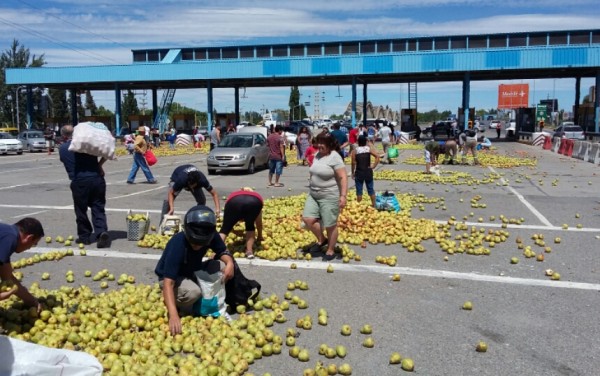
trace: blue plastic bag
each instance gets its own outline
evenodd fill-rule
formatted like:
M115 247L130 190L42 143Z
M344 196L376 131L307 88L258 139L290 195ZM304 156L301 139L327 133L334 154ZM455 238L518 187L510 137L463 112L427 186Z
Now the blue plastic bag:
M400 212L401 208L400 204L396 196L393 192L386 191L383 193L376 193L376 201L375 206L377 210L384 211L391 211Z

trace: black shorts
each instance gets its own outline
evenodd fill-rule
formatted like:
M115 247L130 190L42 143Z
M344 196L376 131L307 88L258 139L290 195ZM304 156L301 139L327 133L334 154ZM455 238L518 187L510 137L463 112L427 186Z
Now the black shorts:
M238 221L245 220L245 231L254 231L255 229L254 223L263 208L263 204L259 198L249 195L239 195L231 199L225 204L224 213L223 224L219 232L228 235Z

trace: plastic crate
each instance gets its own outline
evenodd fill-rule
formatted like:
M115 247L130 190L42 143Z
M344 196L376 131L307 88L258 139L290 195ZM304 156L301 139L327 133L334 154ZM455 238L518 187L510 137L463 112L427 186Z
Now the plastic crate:
M126 218L127 226L127 240L132 241L138 241L144 238L144 237L148 232L150 224L150 217L148 212L144 215L148 220L137 221L133 221ZM127 217L131 215L142 214L144 213L134 213L130 210Z
M177 215L165 215L162 222L160 226L159 233L165 235L173 235L183 230L182 221L181 217Z

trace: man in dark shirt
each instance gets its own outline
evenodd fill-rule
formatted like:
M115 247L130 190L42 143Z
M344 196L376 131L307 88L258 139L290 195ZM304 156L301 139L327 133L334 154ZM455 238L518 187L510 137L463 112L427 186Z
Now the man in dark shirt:
M174 202L180 192L184 189L191 192L196 201L197 205L206 205L206 198L202 190L204 188L212 195L217 216L220 215L220 203L217 191L211 185L205 175L195 166L190 164L186 164L178 167L172 173L167 194L167 199L163 201L163 205L161 215L161 222L165 214L172 215L174 212Z
M14 293L28 306L36 308L38 312L41 312L41 306L38 301L14 276L10 258L13 253L20 253L25 251L36 245L40 239L44 236L44 231L42 225L37 219L28 217L22 219L15 224L11 225L0 223L0 280L10 282L17 288L15 289L0 293L0 301L9 297Z
M110 246L110 237L107 231L107 222L105 213L106 197L106 184L102 167L105 161L105 157L98 160L98 157L83 153L68 151L73 133L73 126L68 125L61 128L61 134L67 141L61 145L59 151L60 159L63 164L71 182L70 186L74 203L78 237L75 242L88 245L97 240L97 248L106 248ZM92 221L90 223L87 213L89 207L91 209Z
M337 122L332 125L333 131L330 132L331 134L337 141L340 146L340 154L343 159L346 155L345 148L349 143L348 137L347 136L344 132L340 130L340 126L339 122Z
M216 230L216 218L214 212L209 208L203 205L199 205L189 209L184 218L184 232L177 233L168 242L155 269L155 273L158 277L163 293L163 299L167 310L171 334L175 335L181 333L181 321L178 309L188 314L194 305L203 295L194 272L200 270L204 270L208 264L202 260L210 248L215 254L212 261L219 260L224 283L234 276L234 260Z

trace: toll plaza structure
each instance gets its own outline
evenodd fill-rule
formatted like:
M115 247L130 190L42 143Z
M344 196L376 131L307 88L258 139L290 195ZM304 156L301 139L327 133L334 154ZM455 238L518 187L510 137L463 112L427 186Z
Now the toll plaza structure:
M22 68L6 69L6 85L26 85L28 102L31 103L32 89L38 86L75 91L88 90L114 90L117 134L121 127L121 90L152 90L153 124L162 128L176 89L203 88L207 90L207 110L209 127L213 125L213 88L234 88L236 123L239 123L239 89L250 87L319 86L350 84L352 88L352 124L356 125L356 105L358 85L362 85L363 103L367 103L368 84L409 83L409 109L417 109L417 82L463 81L461 108L465 109L460 126L466 129L470 110L470 81L563 78L576 78L575 103L578 107L580 81L582 77L595 77L594 132L599 133L600 109L600 29L587 30L551 31L379 39L375 40L333 41L302 43L197 47L133 50L132 63L128 65ZM75 95L71 95L72 120L77 123ZM158 101L158 89L163 91L160 107ZM32 106L28 106L28 115L32 110ZM27 122L31 127L31 115Z

